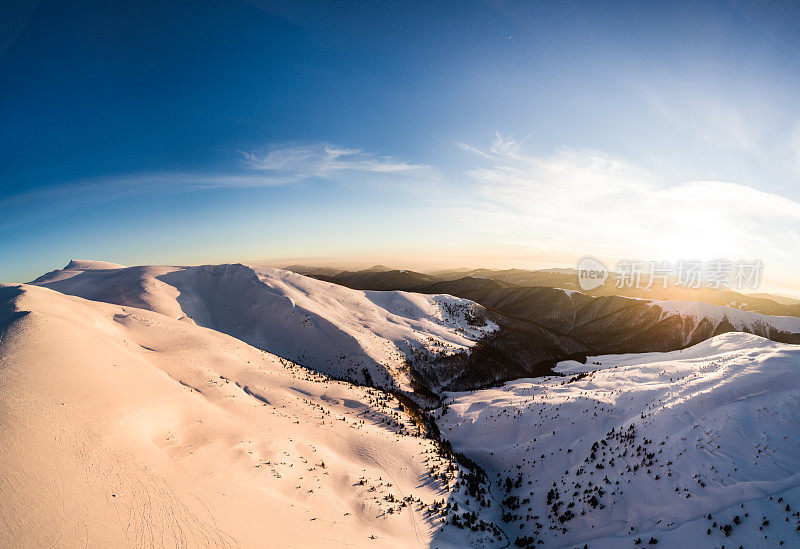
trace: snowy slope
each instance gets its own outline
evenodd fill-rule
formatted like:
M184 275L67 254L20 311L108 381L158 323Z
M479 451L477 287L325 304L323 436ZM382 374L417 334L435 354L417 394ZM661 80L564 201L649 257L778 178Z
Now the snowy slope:
M651 301L651 305L661 310L661 320L670 316L679 316L689 320L685 344L696 341L696 332L702 324L717 330L719 326L725 326L727 330L752 333L766 337L774 337L774 332L784 332L788 334L800 334L800 318L796 317L767 315L725 306L693 301L670 300L666 301Z
M750 335L729 333L720 336L714 337L687 348L667 353L658 352L644 353L631 353L595 356L588 357L585 363L573 360L560 361L553 369L556 372L569 375L606 369L617 368L651 362L658 362L668 359L676 358L681 360L694 359L703 359L713 356L736 352L751 351L756 353L782 346L765 338Z
M85 300L37 286L0 286L0 547L208 547L429 546L501 545L493 534L444 526L434 509L436 500L457 500L483 517L484 509L467 505L456 486L462 471L441 458L434 442L414 435L417 429L395 400L380 391L331 380L250 346L229 336L146 310Z
M469 320L481 314L481 308L470 301L446 295L424 295L398 291L380 292L354 290L282 270L238 264L192 267L147 266L115 269L103 263L73 262L64 269L52 272L32 282L61 292L95 300L147 309L226 333L260 348L329 374L363 382L365 367L374 382L382 386L410 387L406 361L416 351L450 353L471 347L482 334L497 328L490 321L478 327Z
M438 426L455 447L480 463L495 480L494 499L505 500L507 530L534 543L541 539L546 547L633 547L639 538L643 546L655 539L661 547L763 547L800 546L800 346L775 343L750 334L728 333L679 352L592 357L587 364L596 371L583 375L519 380L494 389L451 394ZM560 368L577 374L577 363L561 363Z

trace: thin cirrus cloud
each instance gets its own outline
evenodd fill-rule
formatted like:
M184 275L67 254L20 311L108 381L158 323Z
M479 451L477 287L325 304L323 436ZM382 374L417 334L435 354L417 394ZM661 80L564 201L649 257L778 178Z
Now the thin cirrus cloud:
M382 174L403 174L427 172L431 170L431 166L411 163L386 156L376 156L358 149L349 149L326 143L272 146L262 153L246 152L242 153L249 168L267 173L271 177L288 181L295 181L315 177L331 179L355 173Z
M0 200L0 209L10 213L0 223L0 231L37 221L58 213L117 200L134 198L138 196L188 192L216 189L241 189L290 185L312 179L365 183L374 182L382 177L409 177L409 181L429 178L435 172L431 166L407 162L394 157L380 156L357 149L346 148L328 143L276 144L261 152L241 152L242 159L228 170L214 173L184 172L157 172L115 175L95 178L49 187L15 195Z
M248 174L203 174L172 172L164 173L149 173L127 174L93 178L47 187L10 196L0 200L0 211L7 212L0 221L0 233L51 218L52 216L116 201L131 199L143 196L158 196L167 193L191 192L205 189L242 188L275 185L277 182Z
M467 175L475 183L475 194L466 206L471 215L483 217L503 241L534 250L568 252L575 256L595 254L611 259L625 258L647 260L710 259L715 257L763 259L766 269L789 274L799 267L796 251L800 248L800 204L784 197L734 183L713 181L668 182L636 165L600 152L566 149L547 156L538 156L529 152L524 143L499 136L486 150L462 143L460 148L473 154L479 166L468 171Z

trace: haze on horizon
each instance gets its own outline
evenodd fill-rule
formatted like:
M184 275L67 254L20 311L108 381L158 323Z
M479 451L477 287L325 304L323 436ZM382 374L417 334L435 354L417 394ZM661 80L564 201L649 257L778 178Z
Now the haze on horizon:
M23 282L80 257L128 264L190 264L262 260L367 266L380 262L403 268L572 266L587 254L604 260L757 259L764 261L763 289L800 295L800 31L800 7L795 3L675 3L656 5L490 2L454 7L446 3L342 6L337 3L207 2L140 3L136 8L97 4L68 5L47 0L0 6L0 201L0 281Z

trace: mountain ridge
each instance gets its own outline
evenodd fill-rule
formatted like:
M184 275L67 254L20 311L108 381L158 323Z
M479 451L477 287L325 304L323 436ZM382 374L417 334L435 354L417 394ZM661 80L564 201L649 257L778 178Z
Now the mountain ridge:
M558 288L522 286L490 278L465 277L423 285L417 293L400 290L357 290L324 276L309 277L278 269L238 264L191 267L141 266L121 269L57 270L36 279L33 283L83 297L150 309L225 332L256 346L338 377L429 395L432 391L474 389L522 377L552 374L551 369L558 361L598 354L667 351L683 348L727 331L747 331L783 342L800 342L800 319L768 316L738 309L687 305L696 311L713 311L705 315L682 314L667 302L658 303L618 296L593 296ZM361 280L371 280L370 288L395 286L399 276L408 281L409 271L372 271L357 273ZM393 312L375 301L379 295L395 296L383 304L401 308ZM457 321L446 311L453 306L458 310ZM418 315L419 306L427 309L427 321ZM480 324L497 328L481 331ZM411 274L415 287L420 278ZM728 311L731 318L718 312Z
M111 270L60 270L36 279L33 284L89 299L143 308L230 334L248 343L329 374L363 383L368 379L383 387L410 390L412 377L405 362L416 352L446 354L469 348L485 333L493 330L494 324L484 319L480 307L466 300L449 296L351 290L283 270L239 264L224 264L193 267L143 266Z

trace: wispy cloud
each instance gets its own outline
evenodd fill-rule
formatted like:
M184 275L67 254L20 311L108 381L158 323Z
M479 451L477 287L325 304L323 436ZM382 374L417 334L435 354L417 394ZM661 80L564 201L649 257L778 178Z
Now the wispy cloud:
M393 182L402 177L408 184L432 178L435 169L428 165L410 163L393 157L376 155L362 150L343 147L327 143L271 145L261 152L242 152L240 158L233 162L229 170L211 173L179 172L154 172L114 175L70 182L10 196L0 200L0 211L11 212L0 220L0 232L62 212L138 196L190 192L217 189L237 189L282 186L317 179L367 185L378 182L383 178L390 178Z
M770 266L786 271L799 268L797 252L800 247L800 203L739 184L715 181L668 182L636 165L600 152L566 149L547 156L538 156L529 152L523 143L499 136L487 151L466 144L459 147L477 154L479 166L466 172L476 185L474 198L467 202L471 215L482 217L503 242L513 242L531 249L570 252L576 255L597 254L612 258L669 259L725 257L761 258Z
M384 174L407 174L413 172L425 172L431 169L430 165L414 164L387 156L379 156L356 149L345 148L327 143L303 144L272 145L264 152L243 152L248 167L265 172L271 177L284 178L292 181L315 177L331 179L355 173Z

